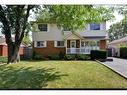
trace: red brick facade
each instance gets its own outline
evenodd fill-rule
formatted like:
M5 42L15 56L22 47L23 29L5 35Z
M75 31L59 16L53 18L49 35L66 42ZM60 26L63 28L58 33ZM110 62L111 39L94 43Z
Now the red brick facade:
M33 51L36 52L36 53L46 57L49 55L55 55L61 53L59 52L64 52L65 54L66 50L65 49L67 48L63 47L54 47L54 41L47 41L47 47L40 48L36 47L33 48Z
M8 56L8 50L6 45L0 45L0 56ZM24 48L22 47L20 47L19 53L22 57L24 50Z
M54 41L47 41L47 46L45 47L40 47L42 48L37 47L33 47L33 51L38 54L46 57L49 55L56 55L60 53L61 52L67 53L66 52L66 47L54 47ZM101 40L100 43L100 49L106 49L106 40ZM80 48L80 40L76 40L76 48ZM67 40L67 48L70 48L70 40Z

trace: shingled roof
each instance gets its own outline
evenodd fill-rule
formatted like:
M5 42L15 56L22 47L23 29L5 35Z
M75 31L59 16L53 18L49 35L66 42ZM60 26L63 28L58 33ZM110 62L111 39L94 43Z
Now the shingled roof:
M109 45L112 44L116 44L124 42L127 42L127 36L120 39L116 40L115 40L109 43Z

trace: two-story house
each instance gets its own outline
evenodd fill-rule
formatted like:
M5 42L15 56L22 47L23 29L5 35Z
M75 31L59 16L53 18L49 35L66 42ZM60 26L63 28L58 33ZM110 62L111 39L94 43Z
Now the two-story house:
M38 54L45 56L59 54L60 52L64 52L66 54L90 54L91 49L92 50L95 50L106 49L106 44L108 37L108 35L106 31L106 24L107 23L103 22L99 24L92 23L85 26L84 25L84 29L77 30L76 32L72 32L65 29L63 31L57 27L57 24L49 23L34 23L35 30L34 31L32 35L33 37L33 51L37 53Z

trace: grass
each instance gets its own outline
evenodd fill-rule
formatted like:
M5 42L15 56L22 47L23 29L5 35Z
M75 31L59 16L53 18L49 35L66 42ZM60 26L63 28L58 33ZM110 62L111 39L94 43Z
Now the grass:
M15 64L8 64L10 65L5 64L1 64L0 67L0 89L34 89L53 88L127 88L127 80L115 73L109 69L100 64L93 61L22 61L22 62Z

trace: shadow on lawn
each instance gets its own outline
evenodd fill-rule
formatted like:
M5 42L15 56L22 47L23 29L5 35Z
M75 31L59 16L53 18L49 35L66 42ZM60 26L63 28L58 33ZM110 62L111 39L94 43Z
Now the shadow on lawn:
M40 68L24 67L26 66L22 67L14 67L5 65L1 65L3 66L0 66L0 89L42 89L42 88L47 86L48 84L48 82L57 80L61 78L63 76L69 76L66 74L60 74L60 72L56 71L55 68Z

